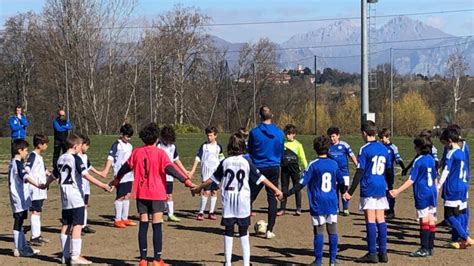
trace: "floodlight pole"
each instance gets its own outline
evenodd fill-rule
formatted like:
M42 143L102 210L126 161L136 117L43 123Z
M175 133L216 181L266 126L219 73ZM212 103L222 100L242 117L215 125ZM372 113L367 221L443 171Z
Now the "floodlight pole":
M317 55L315 55L314 58L314 79L315 77L314 84L314 131L316 136L317 134Z
M394 66L393 59L393 55L392 48L390 48L390 120L391 130L391 134L394 135L394 126L393 128L394 122L393 118L394 109L393 102L394 104L393 77L393 70Z
M69 104L69 92L68 81L67 60L64 61L65 67L65 77L66 101L66 113L68 121L70 119Z
M367 28L367 0L361 0L361 123L365 122L367 118L369 111L369 93L368 86L369 88L368 77L368 44L367 35L368 37Z
M256 111L256 67L255 63L252 63L253 79L253 114L254 126L258 125L257 124Z
M149 96L150 114L150 122L153 122L153 111L152 88L152 64L150 59L149 64Z

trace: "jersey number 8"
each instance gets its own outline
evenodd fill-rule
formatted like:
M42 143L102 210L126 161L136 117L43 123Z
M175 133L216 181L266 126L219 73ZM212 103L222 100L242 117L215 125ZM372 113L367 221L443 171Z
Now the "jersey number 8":
M321 191L322 190L324 192L329 192L331 189L331 181L332 177L330 173L327 172L322 175Z

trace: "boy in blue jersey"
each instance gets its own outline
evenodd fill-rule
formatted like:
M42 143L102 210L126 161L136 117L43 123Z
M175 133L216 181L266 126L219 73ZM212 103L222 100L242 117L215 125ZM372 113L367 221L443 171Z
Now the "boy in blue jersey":
M387 128L383 128L378 135L381 143L385 145L389 152L391 165L392 165L392 172L393 176L388 180L386 180L388 188L387 193L387 199L389 203L389 209L385 211L386 219L393 219L395 216L394 205L395 207L395 198L389 197L389 193L388 191L393 189L394 181L395 177L394 170L395 164L399 164L403 170L405 167L402 159L399 153L398 148L395 144L392 143L390 139L391 135L391 131Z
M431 130L427 129L423 129L419 134L418 136L421 137L425 138L432 143L433 143L432 139L433 133ZM437 150L435 146L433 144L430 156L431 155L435 161L436 169L438 169L439 162ZM406 176L409 170L413 165L414 161L416 160L419 155L418 153L407 166L403 169L401 174L402 176Z
M301 190L304 186L308 186L307 192L310 206L310 212L312 216L314 231L314 247L315 265L321 265L322 263L324 240L324 232L323 227L326 223L326 229L329 236L330 256L330 265L336 265L336 259L338 246L337 223L338 200L337 189L337 184L344 184L343 175L337 162L328 157L331 141L328 137L321 136L314 139L313 143L313 147L319 157L310 163L299 182L292 189L285 193L283 197L285 198Z
M342 215L347 216L350 214L348 209L349 207L349 202L342 199L343 191L347 191L349 184L350 175L349 170L348 161L347 157L350 157L355 166L357 166L357 159L352 150L350 146L347 142L340 140L340 129L337 127L331 127L327 129L327 134L331 140L331 144L328 155L329 157L337 162L342 175L343 175L344 181L343 183L338 184L337 192L341 193L342 209Z
M393 176L389 152L384 145L376 141L377 127L373 121L366 121L361 125L362 139L367 143L360 148L358 160L358 166L352 183L349 191L344 194L344 199L350 200L359 183L361 184L359 209L364 211L366 224L367 234L368 253L362 257L356 260L356 262L367 263L388 262L387 249L387 225L385 222L384 212L388 207L388 202L386 197L387 183ZM377 242L379 244L378 257L377 254Z
M437 202L437 190L436 167L434 158L431 156L432 144L429 139L422 137L417 137L413 142L418 156L415 160L409 178L401 187L390 191L390 195L395 198L404 190L413 185L413 189L417 216L420 222L420 236L421 248L409 255L412 257L425 257L433 255L434 242L436 229L435 219Z

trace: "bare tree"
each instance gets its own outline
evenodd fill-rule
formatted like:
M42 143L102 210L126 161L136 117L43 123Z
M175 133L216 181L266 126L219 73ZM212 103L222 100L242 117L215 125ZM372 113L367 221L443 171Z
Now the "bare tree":
M451 79L453 103L453 120L456 121L457 116L460 109L459 102L462 98L466 82L466 78L465 73L469 70L469 65L466 60L461 51L457 50L449 56L447 63L447 76Z

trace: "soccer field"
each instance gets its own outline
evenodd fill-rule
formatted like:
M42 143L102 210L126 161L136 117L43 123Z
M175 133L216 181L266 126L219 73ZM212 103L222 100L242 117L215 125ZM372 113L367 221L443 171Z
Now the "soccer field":
M201 222L194 220L200 199L191 197L190 192L176 181L174 197L176 213L183 220L179 223L165 222L164 227L163 259L168 263L179 265L186 264L195 264L218 265L224 262L222 229L219 216L217 221L205 220ZM93 186L89 210L89 223L98 233L83 236L82 255L97 264L136 264L138 254L137 234L138 228L117 229L112 227L114 194L108 194ZM419 247L419 226L415 219L412 191L407 191L397 198L396 213L398 217L388 223L388 248L390 265L471 265L474 258L474 247L464 250L455 250L443 248L443 243L448 240L450 235L446 228L438 228L435 255L427 259L408 258L408 254ZM61 210L57 185L52 184L44 207L42 219L43 235L53 241L40 249L40 255L30 258L13 258L12 218L6 176L10 150L10 138L0 138L0 145L0 209L2 225L0 229L0 265L37 265L57 263L60 247L59 234ZM310 264L313 260L313 236L308 207L307 198L303 197L304 214L299 217L291 215L294 205L294 199L290 197L288 204L290 215L277 218L275 230L276 239L268 240L251 234L251 263L256 264ZM364 216L357 210L358 200L358 191L350 204L351 217L338 217L339 243L338 263L344 265L352 264L354 259L365 254L366 250ZM177 135L177 147L181 160L187 169L191 168L197 148L205 139L204 134ZM115 136L93 136L91 147L88 153L92 164L101 170ZM399 148L402 157L407 164L415 155L411 138L398 137L391 139ZM252 218L252 224L261 219L266 220L266 196L262 191L255 205L257 216ZM308 161L312 160L316 157L312 147L313 136L297 136L304 146ZM342 136L342 139L348 142L356 153L362 144L361 136ZM241 254L239 240L234 239L234 260L238 260L235 265L241 265ZM50 168L52 156L52 144L45 156L45 164ZM220 134L217 139L225 149L229 134ZM442 146L438 139L433 139L441 158ZM133 200L130 211L132 218L136 219L136 208ZM137 135L131 141L135 147L142 144ZM328 246L325 246L324 265L328 262ZM396 176L397 185L401 184L407 177ZM152 255L152 243L150 237L148 255ZM474 148L474 138L469 138L469 145ZM438 213L442 216L442 208L438 208ZM471 167L474 160L471 152ZM471 184L471 196L474 193ZM474 228L471 221L471 233ZM470 206L474 204L471 197ZM351 175L355 171L352 166Z

